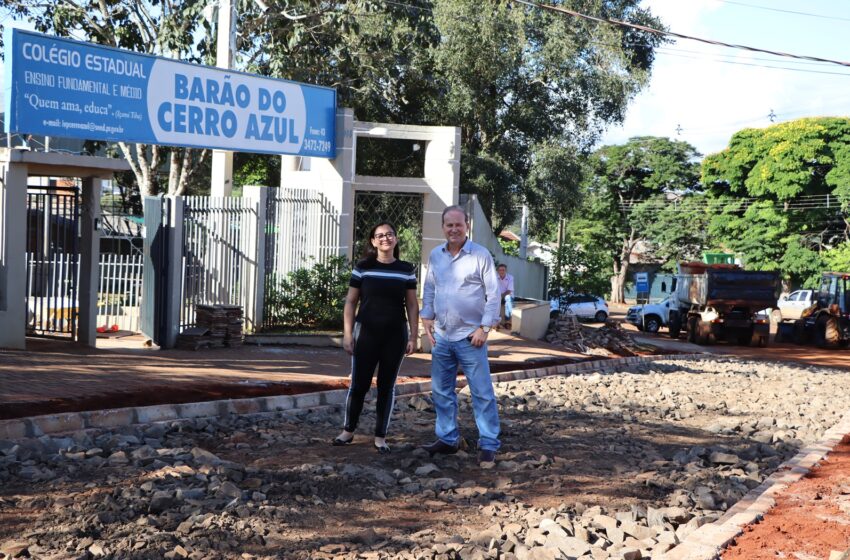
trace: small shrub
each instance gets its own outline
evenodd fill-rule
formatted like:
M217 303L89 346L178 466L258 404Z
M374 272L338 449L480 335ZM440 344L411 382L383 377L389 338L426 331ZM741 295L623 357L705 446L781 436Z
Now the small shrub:
M280 327L296 329L343 329L343 309L350 276L350 267L346 258L342 256L328 258L323 262L315 262L312 266L301 268L288 274L284 279L271 278L268 284L266 298L267 323Z

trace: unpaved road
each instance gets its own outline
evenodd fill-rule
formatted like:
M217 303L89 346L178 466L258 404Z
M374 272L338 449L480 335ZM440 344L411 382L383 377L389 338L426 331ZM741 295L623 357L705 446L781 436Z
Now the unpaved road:
M771 342L764 348L753 346L744 347L725 343L719 343L706 346L701 346L687 342L683 335L678 339L671 339L666 327L656 334L644 333L625 321L625 309L611 308L611 319L622 321L622 328L636 337L636 340L679 352L705 352L715 355L735 356L740 358L761 361L776 361L814 365L850 370L850 349L824 349L811 345L801 346L790 343L774 343L772 338L775 333L775 325L771 325ZM599 326L599 324L589 323L588 326Z
M495 465L477 465L473 452L432 458L415 447L433 439L433 409L425 398L398 399L390 431L391 455L377 455L368 436L375 415L367 414L355 444L341 449L328 445L342 421L339 409L320 409L289 414L164 423L66 438L49 437L18 444L0 441L0 552L43 558L410 558L646 558L667 550L700 525L712 521L805 444L816 440L843 415L850 398L850 371L722 359L663 361L606 375L559 376L498 385L504 445ZM468 395L461 393L461 430L474 447L474 431Z

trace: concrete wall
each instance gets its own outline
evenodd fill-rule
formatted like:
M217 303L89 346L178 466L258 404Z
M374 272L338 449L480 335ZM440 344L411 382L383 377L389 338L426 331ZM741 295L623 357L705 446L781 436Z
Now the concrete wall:
M544 265L514 256L505 255L497 238L492 232L492 228L475 196L471 196L467 204L467 211L470 216L471 225L470 230L470 239L490 250L494 257L497 264L504 263L508 268L508 272L515 278L515 294L519 297L542 300L547 300L546 293L546 269Z

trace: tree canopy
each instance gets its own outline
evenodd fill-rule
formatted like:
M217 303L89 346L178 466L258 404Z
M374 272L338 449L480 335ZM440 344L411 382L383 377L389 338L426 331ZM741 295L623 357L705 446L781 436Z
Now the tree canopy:
M656 46L664 40L657 35L587 21L504 0L483 3L473 0L411 0L403 3L380 0L266 0L268 10L252 0L238 0L237 69L336 88L340 105L353 107L358 119L408 124L458 125L462 127L462 191L478 194L496 230L515 221L519 204L531 204L533 227L544 227L552 217L570 212L575 207L582 178L580 160L606 126L623 120L628 102L647 84ZM155 0L68 0L51 7L39 0L3 0L7 10L30 17L37 30L194 62L211 63L211 19L205 17L206 1L190 0L177 4ZM171 183L185 184L185 173L198 168L191 151L145 146L121 147L135 165L136 178L152 192L157 188L156 172L162 153L171 153L172 163L186 170L170 176ZM561 0L554 3L594 15L658 27L662 24L635 0ZM381 168L384 149L374 149L361 155ZM258 175L274 176L274 169Z
M651 232L656 229L658 243L671 257L675 256L672 248L689 234L683 231L682 224L678 223L672 232L667 230L675 219L675 214L667 215L661 227L656 227L658 210L669 205L668 196L686 197L699 190L699 153L688 143L660 137L636 137L621 145L601 147L592 154L590 160L591 171L584 187L584 201L580 211L570 223L571 238L581 239L582 246L592 247L609 255L611 266L611 300L622 303L629 264L639 243L652 239ZM694 214L695 210L688 203L688 211ZM689 244L698 242L690 239Z
M242 18L240 49L252 71L337 88L340 105L354 107L357 119L408 124L456 125L462 127L461 192L477 193L496 231L515 221L521 203L531 204L533 227L544 228L552 219L575 208L582 176L581 156L592 146L606 125L622 121L629 101L647 84L656 46L663 40L654 35L584 21L503 0L483 3L471 0L414 0L402 3L373 0L354 0L344 3L315 0L289 0L285 10L249 11ZM654 26L662 24L635 0L603 0L591 3L570 0L556 3L598 15ZM387 156L377 151L360 155L377 159Z
M711 218L709 232L716 242L742 256L750 268L781 271L791 284L816 284L820 273L831 259L829 255L850 240L850 119L822 117L800 119L760 129L745 129L733 135L728 148L705 158L702 168L702 180L717 210Z

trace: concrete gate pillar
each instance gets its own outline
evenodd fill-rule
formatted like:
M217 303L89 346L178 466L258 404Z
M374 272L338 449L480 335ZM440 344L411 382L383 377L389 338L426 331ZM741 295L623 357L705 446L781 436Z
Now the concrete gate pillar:
M78 343L92 347L96 347L97 296L98 292L100 245L100 216L101 212L100 197L103 182L99 179L89 177L82 180L80 227L81 234L79 275L78 282Z
M431 251L437 246L445 242L442 232L442 211L448 206L457 204L459 200L461 133L460 128L450 127L443 127L427 141L425 150L424 178L431 190L424 198L422 254L422 265L426 264Z
M26 224L26 204L28 165L21 163L15 163L3 157L0 161L0 348L24 349L26 341L26 241L27 237Z

